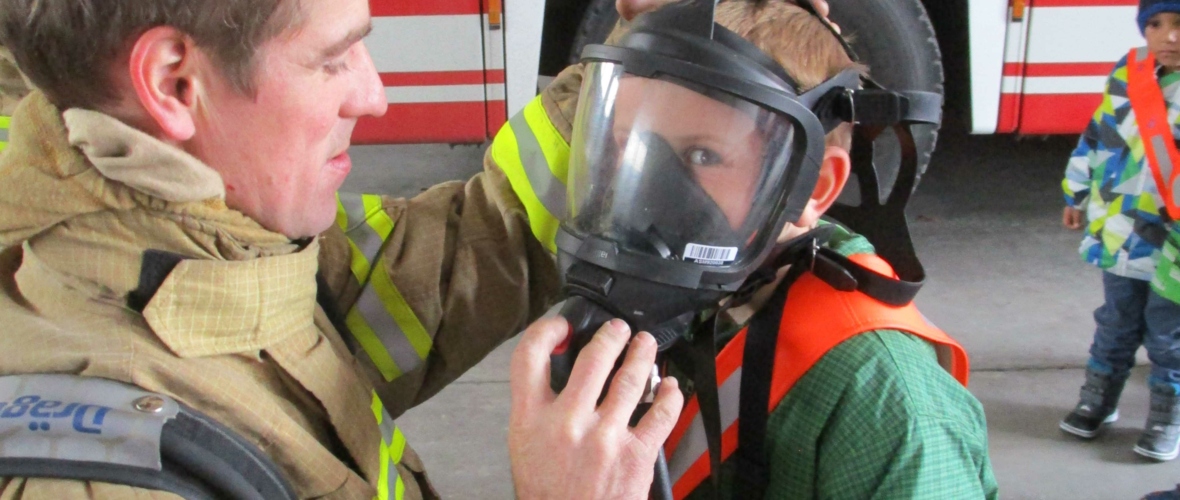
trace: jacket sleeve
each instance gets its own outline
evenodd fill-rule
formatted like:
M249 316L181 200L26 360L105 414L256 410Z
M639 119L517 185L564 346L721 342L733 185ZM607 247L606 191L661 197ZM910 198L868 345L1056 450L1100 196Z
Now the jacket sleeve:
M0 46L0 151L7 147L10 117L20 99L27 95L32 87L17 67L11 53L4 46Z
M1119 100L1124 106L1128 106L1125 92L1126 82L1126 57L1115 65L1115 69L1108 78L1101 102L1080 138L1078 145L1072 153L1067 166L1062 184L1066 205L1074 208L1083 209L1090 193L1094 173L1101 170L1102 163L1109 158L1108 151L1125 147L1118 131L1118 122L1115 116L1115 99Z
M349 331L343 333L393 417L428 399L549 308L558 291L559 278L553 256L555 234L564 201L571 124L581 80L580 66L568 69L499 131L484 159L484 169L467 183L447 182L409 200L373 195L339 195L337 225L322 236L321 272Z

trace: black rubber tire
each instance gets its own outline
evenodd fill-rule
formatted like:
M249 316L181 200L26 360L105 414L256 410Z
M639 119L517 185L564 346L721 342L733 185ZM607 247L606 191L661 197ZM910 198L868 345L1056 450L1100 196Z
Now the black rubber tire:
M853 41L852 46L862 62L869 66L871 76L886 88L897 90L918 90L943 93L943 66L934 30L921 0L828 0L831 7L831 17ZM577 62L584 45L604 42L618 20L614 0L591 0L578 28L570 54L570 64ZM876 143L875 161L879 169L881 196L887 196L896 179L899 149L892 133L886 133ZM938 137L938 126L918 126L915 131L919 160L919 177L927 168Z

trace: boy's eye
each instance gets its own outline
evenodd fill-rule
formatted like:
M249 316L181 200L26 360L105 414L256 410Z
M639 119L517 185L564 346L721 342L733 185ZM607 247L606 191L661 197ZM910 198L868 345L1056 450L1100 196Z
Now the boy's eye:
M693 147L688 150L685 155L687 163L691 166L715 166L722 164L722 159L720 155L714 151L710 149L702 147Z

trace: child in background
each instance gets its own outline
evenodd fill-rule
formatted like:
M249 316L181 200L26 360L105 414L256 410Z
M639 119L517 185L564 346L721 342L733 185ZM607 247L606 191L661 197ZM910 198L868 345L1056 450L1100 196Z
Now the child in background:
M1061 430L1087 440L1098 436L1104 426L1118 419L1117 403L1140 346L1146 347L1152 366L1149 382L1152 406L1144 430L1133 451L1160 462L1177 458L1180 432L1180 305L1161 294L1160 283L1152 283L1171 222L1157 185L1154 158L1166 157L1174 141L1158 141L1147 148L1139 126L1155 117L1144 112L1144 95L1130 90L1138 75L1157 83L1169 116L1180 117L1180 42L1180 1L1140 0L1138 23L1148 43L1147 53L1138 48L1118 62L1109 79L1104 98L1071 157L1063 184L1067 204L1062 223L1070 229L1081 229L1085 218L1086 235L1079 250L1084 260L1102 269L1105 303L1095 311L1096 329L1078 405L1060 423ZM1138 72L1128 59L1149 61L1152 55L1156 64ZM1172 130L1176 131L1176 118L1172 118Z

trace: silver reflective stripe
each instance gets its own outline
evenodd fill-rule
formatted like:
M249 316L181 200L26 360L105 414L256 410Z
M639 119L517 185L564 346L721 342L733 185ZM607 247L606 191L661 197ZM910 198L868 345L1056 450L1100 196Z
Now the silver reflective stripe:
M382 406L381 411L382 417L379 425L382 435L383 443L387 446L391 445L393 442L394 433L396 426L393 419Z
M385 348L402 374L408 373L417 367L422 361L418 356L416 351L401 328L390 314L376 292L373 286L366 286L354 308L369 326Z
M669 460L669 472L673 483L677 482L698 458L708 452L708 444L702 417L698 412L690 425L689 429L681 439ZM741 379L742 369L738 368L718 389L720 411L721 427L722 433L736 422L739 416Z
M382 238L365 220L366 210L363 201L362 195L354 194L338 193L339 201L344 208L348 219L348 227L345 231L347 236L356 244L368 261L372 262L380 251L383 243Z
M566 185L553 175L552 171L537 139L528 124L524 112L517 114L511 118L510 125L515 136L521 161L530 184L537 197L551 214L560 220L565 218L566 210Z
M161 470L160 450L161 432L165 423L175 417L179 411L179 405L171 398L148 392L126 384L98 378L54 374L50 375L17 375L0 377L0 458L36 458L116 464ZM146 397L153 398L160 410L142 411L136 409L136 401Z
M1146 60L1149 54L1149 49L1146 47L1140 47L1135 50L1135 55L1136 59L1135 60L1136 62Z
M2 127L0 127L0 142L8 142L9 138L9 132L8 128Z
M1172 197L1172 202L1174 206L1180 206L1180 177L1178 177L1172 181L1171 193Z
M1161 176L1165 182L1172 178L1173 167L1167 147L1162 137L1158 135L1154 135L1150 139L1154 149L1156 163L1159 167Z

